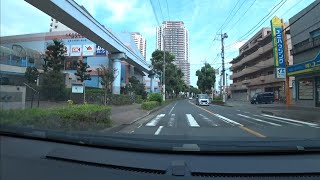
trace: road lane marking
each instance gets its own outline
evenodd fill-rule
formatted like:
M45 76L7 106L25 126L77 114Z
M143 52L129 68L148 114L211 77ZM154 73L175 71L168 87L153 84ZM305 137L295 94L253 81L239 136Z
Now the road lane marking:
M259 137L263 138L268 137L264 135L248 128L244 126L238 126L239 128L245 131L258 137ZM212 112L208 110L201 107L197 106L193 103L189 102L192 104L196 107L205 111L209 113L210 114L214 115L215 113Z
M239 128L252 134L258 137L265 138L266 136L257 132L250 129L244 126L239 126Z
M170 115L172 111L178 102L176 102L169 112L169 116Z
M206 122L213 126L219 126L213 122L214 121L201 114L199 114Z
M318 124L306 122L296 120L287 118L280 117L264 114L261 115L263 116L270 117L279 119L289 121L303 124L311 126L318 126Z
M237 122L225 117L218 114L214 114L215 116L224 121L230 124L230 122L232 126L233 125L243 126L243 125Z
M161 131L163 127L164 126L159 126L159 128L157 130L154 135L159 135L159 134Z
M282 125L275 123L270 122L255 118L240 114L236 114L238 115L242 117L243 117L257 121L262 122L276 126L282 126Z
M155 117L157 118L152 119L148 124L147 122L146 126L156 126L156 125L160 120L162 118L166 115L164 114L160 114Z
M173 127L175 119L175 114L171 114L171 116L168 123L168 126Z
M238 111L240 112L240 110L235 110Z
M258 115L254 115L254 116L262 118L264 118L275 121L289 124L297 126L303 126L301 124L297 124L295 123L289 122L282 120L271 118Z
M196 121L191 114L186 114L187 120L188 120L189 126L194 127L200 127L198 123Z

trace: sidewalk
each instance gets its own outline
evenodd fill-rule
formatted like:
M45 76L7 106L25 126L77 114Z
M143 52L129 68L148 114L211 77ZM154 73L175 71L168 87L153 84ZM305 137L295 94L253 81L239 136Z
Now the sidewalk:
M134 122L137 119L144 116L148 115L150 111L141 109L141 104L131 104L133 105L117 106L111 106L112 109L111 112L112 126L118 126L124 124L130 124Z
M260 108L262 113L288 118L300 120L304 120L312 122L320 122L320 108L313 107L309 107L299 106L292 105L287 108L285 104L274 104L276 105L268 104L264 104L266 105L261 105L257 108Z
M249 101L242 101L228 100L226 103L230 106L240 108L256 109L256 110L266 114L287 118L299 120L304 120L314 122L320 122L320 108L314 107L308 107L302 106L292 105L287 108L285 104L276 102L272 104L252 104L251 105Z

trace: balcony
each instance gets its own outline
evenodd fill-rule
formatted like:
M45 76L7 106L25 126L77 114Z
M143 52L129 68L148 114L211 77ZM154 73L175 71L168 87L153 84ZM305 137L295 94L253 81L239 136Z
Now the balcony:
M247 85L251 83L251 80L247 79L245 80L243 80L242 83L243 85Z
M230 85L230 87L231 90L240 90L247 89L247 86L242 84L242 82L237 82Z
M272 48L272 44L271 42L266 45L262 47L261 47L256 51L249 55L245 57L241 60L238 62L233 64L232 67L233 69L234 67L234 69L239 67L243 64L247 62L249 62L257 58L263 54L267 52L272 50L273 46Z
M233 74L232 78L236 78L252 73L256 72L269 67L273 67L274 63L273 58L270 58L264 61L262 61L257 64L250 67L248 67L244 69L243 70L236 73L233 73Z
M277 79L275 78L275 74L269 74L271 75L261 76L260 76L256 78L250 79L250 86L252 86L266 84L281 82L285 81L285 79Z
M316 47L320 46L320 39L316 39L303 45L298 47L294 47L291 51L291 55L295 55L308 50Z

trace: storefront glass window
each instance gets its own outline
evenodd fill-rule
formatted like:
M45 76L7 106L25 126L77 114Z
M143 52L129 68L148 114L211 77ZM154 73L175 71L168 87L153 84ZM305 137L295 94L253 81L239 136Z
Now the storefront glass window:
M309 79L303 79L299 80L298 86L299 84L298 94L299 92L298 96L300 100L313 100L314 96L313 98L313 88L314 90L313 79L311 78L307 78Z

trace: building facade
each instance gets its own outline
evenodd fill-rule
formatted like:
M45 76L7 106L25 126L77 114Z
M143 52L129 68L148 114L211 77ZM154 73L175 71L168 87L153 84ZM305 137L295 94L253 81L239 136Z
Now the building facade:
M186 84L190 86L190 74L189 51L189 42L188 31L184 25L185 24L181 21L164 21L160 27L157 27L156 32L156 48L160 50L164 50L169 52L175 56L174 64L181 69L184 74L183 78Z
M99 78L99 69L100 65L108 66L112 66L112 63L109 59L108 52L95 43L73 31L55 31L51 32L21 35L0 37L1 41L0 51L1 55L0 68L0 77L9 81L9 84L16 85L22 85L25 81L24 74L27 67L36 67L41 72L43 72L43 58L48 43L52 43L54 38L61 39L64 44L67 51L65 55L65 59L63 72L65 75L65 83L68 89L70 88L72 83L76 83L77 79L74 74L76 71L76 63L79 59L83 59L90 67L91 71L91 80L86 80L85 83L86 87L102 88ZM134 76L141 82L144 82L144 73L125 61L121 61L121 72L117 72L121 79L121 89L125 88L125 86L129 81L129 77ZM132 40L130 33L121 35L129 37L127 39ZM158 88L158 84L155 84L154 88Z
M284 98L285 92L284 90L285 86L285 79L275 79L275 71L273 54L272 37L271 28L263 28L257 33L242 46L239 49L239 56L235 58L230 62L232 65L230 69L233 73L229 78L233 80L233 84L231 84L231 95L233 99L240 100L244 100L248 101L255 93L262 92L273 92L275 95L275 99L278 100ZM290 35L287 33L288 45L288 49L291 49ZM289 56L289 64L292 64L292 56ZM290 88L292 85L290 82Z
M131 35L135 43L143 56L146 61L146 39L138 32L132 32Z
M303 106L320 107L320 40L320 5L319 7L320 0L316 0L311 4L307 7L289 19L291 26L291 33L292 47L291 53L293 56L293 65L288 67L288 74L295 77L294 85L295 91L294 97L295 99L295 103Z
M66 26L59 21L53 18L51 18L50 26L50 30L49 30L50 32L63 31L67 31L72 30Z

